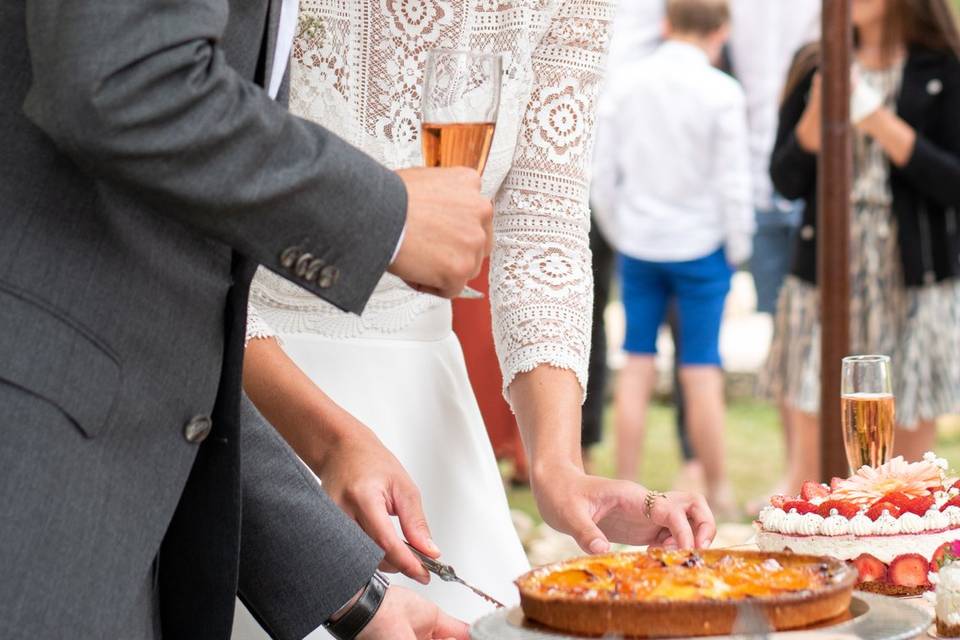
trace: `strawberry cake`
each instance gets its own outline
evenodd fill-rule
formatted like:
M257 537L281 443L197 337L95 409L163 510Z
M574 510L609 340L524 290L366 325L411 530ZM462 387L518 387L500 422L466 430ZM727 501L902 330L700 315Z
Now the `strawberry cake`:
M759 515L757 542L762 551L790 550L799 554L832 556L852 563L859 571L858 589L889 595L917 595L932 588L928 573L937 571L945 549L960 536L960 481L947 475L947 461L929 452L921 462L908 463L900 456L877 468L864 466L848 479L834 478L829 486L811 482L805 483L799 497L775 496Z

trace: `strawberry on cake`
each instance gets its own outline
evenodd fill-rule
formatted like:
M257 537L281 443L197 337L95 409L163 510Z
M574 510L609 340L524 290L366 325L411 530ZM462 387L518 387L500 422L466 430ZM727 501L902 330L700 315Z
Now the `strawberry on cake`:
M960 481L947 476L947 461L928 452L921 462L908 463L900 456L877 468L864 466L848 479L834 478L829 486L811 482L805 483L799 497L773 496L770 505L761 512L757 523L759 548L765 551L790 550L798 554L827 555L851 562L859 571L858 589L890 595L916 595L932 588L927 573L938 569L937 557L948 542L960 539Z

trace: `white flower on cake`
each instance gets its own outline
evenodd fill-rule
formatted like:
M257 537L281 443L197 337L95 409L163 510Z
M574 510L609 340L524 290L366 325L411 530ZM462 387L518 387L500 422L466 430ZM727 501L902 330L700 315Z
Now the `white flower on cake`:
M906 462L902 456L897 456L885 464L875 468L863 465L851 478L839 482L832 495L837 499L846 500L855 504L871 504L889 493L900 492L912 498L928 496L935 490L943 486L943 470L936 464L927 460L913 463Z

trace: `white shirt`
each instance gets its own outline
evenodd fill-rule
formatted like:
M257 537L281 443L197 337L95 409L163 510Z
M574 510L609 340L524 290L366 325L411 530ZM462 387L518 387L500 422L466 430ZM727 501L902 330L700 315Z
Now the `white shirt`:
M278 31L275 48L268 92L271 98L276 99L288 64L293 45L299 11L299 0L282 0Z
M745 96L736 81L712 67L706 54L695 46L668 40L653 54L628 67L611 90L604 121L610 123L598 133L593 190L594 210L607 236L620 252L636 258L653 261L683 261L704 257L725 245L729 262L737 264L749 257L754 221L751 192Z
M750 141L750 158L754 189L754 203L757 209L771 210L773 188L769 174L769 163L776 136L779 107L786 76L794 55L799 48L819 37L821 0L733 0L731 4L732 16L732 28L729 46L734 72L746 95Z

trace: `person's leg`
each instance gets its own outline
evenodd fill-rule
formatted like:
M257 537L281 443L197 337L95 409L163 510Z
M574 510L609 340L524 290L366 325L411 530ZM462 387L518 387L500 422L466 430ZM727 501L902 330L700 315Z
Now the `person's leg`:
M591 344L591 353L589 363L587 395L582 411L582 421L581 444L585 469L590 473L592 465L591 449L602 440L602 435L606 385L608 377L607 358L607 342L604 318L604 313L609 301L611 280L614 262L614 253L595 224L590 231L590 243L593 259L592 265L594 285Z
M655 356L627 354L624 364L618 375L615 390L616 472L618 478L637 481L638 477L639 465L641 459L645 435L646 417L650 396L655 384Z
M908 461L919 461L926 452L934 450L936 437L936 422L932 420L924 420L917 423L916 428L908 429L898 425L894 438L894 449L895 455L901 455Z
M789 202L775 195L773 206L769 209L757 210L755 214L756 230L753 241L753 251L749 263L749 268L754 281L757 297L757 309L759 313L774 314L780 289L789 268L794 231L799 222L799 209L803 204Z
M665 312L668 292L662 279L660 267L656 264L619 256L621 291L627 325L624 346L627 358L617 377L615 392L616 474L619 478L636 480L645 432L646 414L656 377L655 362L657 332Z
M731 273L721 251L706 258L689 263L675 272L675 285L680 320L681 370L681 384L684 390L687 422L693 448L704 469L709 500L720 516L730 516L735 508L731 489L725 472L725 421L724 381L719 352L719 334L726 294L729 290Z
M676 303L674 299L669 305L667 316L674 346L672 385L672 399L676 413L675 425L681 453L681 467L677 478L674 483L675 490L702 493L704 489L704 473L702 464L697 459L691 443L687 426L687 421L683 389L681 382L680 373L682 366L679 347L680 335Z

